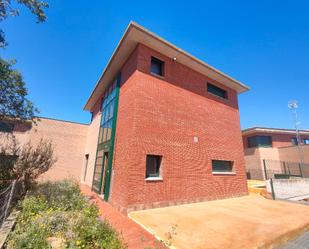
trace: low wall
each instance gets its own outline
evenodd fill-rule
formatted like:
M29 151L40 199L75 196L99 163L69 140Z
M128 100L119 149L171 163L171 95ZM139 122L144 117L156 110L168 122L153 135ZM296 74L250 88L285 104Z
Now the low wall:
M296 146L288 146L290 147L286 147L278 148L280 160L282 161L299 162L300 162L298 147ZM309 145L303 145L302 148L304 159L304 163L309 163Z
M39 180L47 181L48 180L55 181L70 177L80 180L82 173L82 168L85 163L85 149L88 126L87 124L83 124L59 120L44 118L40 118L37 121L37 125L16 125L14 129L13 134L21 145L29 142L35 147L40 141L40 139L46 139L52 142L54 149L54 153L57 160L51 169L41 175ZM7 142L7 134L3 132L0 132L0 146L3 145Z
M300 179L273 179L272 181L276 200L277 199L296 199L294 200L300 199L298 200L309 198L309 178L302 178ZM271 184L270 180L267 180L266 184L267 188L267 192L271 193L272 191Z

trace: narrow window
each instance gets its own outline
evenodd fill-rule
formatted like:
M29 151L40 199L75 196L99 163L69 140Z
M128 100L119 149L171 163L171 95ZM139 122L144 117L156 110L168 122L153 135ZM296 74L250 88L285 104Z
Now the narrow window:
M146 160L146 178L159 177L160 177L160 169L162 158L162 156L154 155L147 155Z
M212 172L233 172L233 163L232 161L218 160L212 160Z
M151 57L151 73L161 76L164 76L164 62L154 57Z
M248 146L249 148L262 147L272 147L272 140L271 136L252 136L254 137L249 137L247 141L248 141Z
M85 157L85 164L84 175L83 180L85 181L87 173L88 168L88 164L89 154L86 154Z
M12 132L14 129L14 124L1 121L0 122L0 132Z
M208 83L207 84L207 91L210 93L222 98L227 99L228 99L227 91L225 91L225 90L218 87L212 84Z

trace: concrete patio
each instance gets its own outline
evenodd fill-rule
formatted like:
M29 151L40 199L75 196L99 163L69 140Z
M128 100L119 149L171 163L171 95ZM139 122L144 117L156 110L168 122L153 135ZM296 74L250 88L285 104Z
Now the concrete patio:
M176 234L172 236L172 247L182 249L204 249L227 248L231 249L235 248L271 248L282 245L303 233L309 226L309 207L302 205L265 199L259 195L251 194L251 195L238 198L229 199L162 208L132 212L128 216L158 238L167 241L171 227L176 227Z

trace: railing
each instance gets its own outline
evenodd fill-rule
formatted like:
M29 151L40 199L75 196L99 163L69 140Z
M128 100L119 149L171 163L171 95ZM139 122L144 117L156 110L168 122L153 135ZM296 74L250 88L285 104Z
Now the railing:
M17 181L15 180L14 180L6 187L0 191L0 229L4 223L6 219L9 215L14 202L14 198L17 193L16 188Z
M279 161L275 160L263 160L263 164L265 175L265 179L271 179L269 178L280 179L288 179L292 177L301 178L309 178L309 164L303 164L296 162Z
M249 179L262 180L272 179L270 178L277 179L281 178L285 179L288 179L292 177L297 178L309 178L309 164L303 164L296 162L289 162L285 161L273 160L264 159L262 167L259 165L256 166L256 168L251 168L247 169L247 178Z

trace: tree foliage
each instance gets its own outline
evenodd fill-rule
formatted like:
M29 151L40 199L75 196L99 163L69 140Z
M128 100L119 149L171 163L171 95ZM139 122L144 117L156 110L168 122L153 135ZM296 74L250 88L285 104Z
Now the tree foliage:
M32 120L33 117L38 110L36 109L31 101L27 99L28 93L21 73L14 68L15 60L5 60L0 57L0 120L5 120L7 117L16 119L20 121L28 120ZM43 22L46 20L45 9L48 8L48 3L40 0L0 0L0 23L10 16L18 16L20 12L17 6L24 6L30 10L37 18L37 22ZM4 48L7 44L4 31L0 28L0 47Z
M28 92L25 86L25 83L22 76L20 72L13 68L15 61L6 61L0 58L0 119L4 120L8 117L17 119L21 121L30 120L33 118L34 114L38 112L31 101L27 99Z
M45 9L48 8L48 3L38 0L16 0L14 1L18 4L23 5L31 11L37 18L37 22L43 22L46 20ZM17 16L20 14L20 10L17 7L16 3L14 8L13 5L12 0L0 0L0 22L6 19L10 16ZM5 47L7 44L5 39L5 35L2 29L0 29L0 47Z

